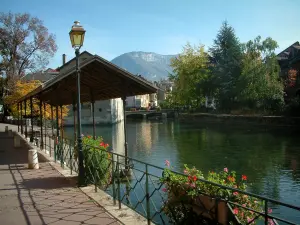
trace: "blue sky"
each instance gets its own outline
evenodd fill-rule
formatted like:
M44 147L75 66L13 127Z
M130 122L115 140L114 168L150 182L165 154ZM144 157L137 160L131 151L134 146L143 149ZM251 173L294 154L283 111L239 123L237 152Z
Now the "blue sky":
M75 54L70 44L68 33L74 20L79 20L87 31L83 49L110 60L121 54L132 51L148 51L163 54L174 54L179 53L188 41L194 44L203 44L207 47L211 45L223 21L227 20L229 24L233 26L239 39L244 42L254 38L259 34L264 38L269 36L276 40L281 47L277 51L282 50L300 39L300 27L297 16L299 12L299 0L215 0L209 1L191 0L88 0L83 1L73 0L1 0L1 12L27 12L42 19L50 31L56 35L58 50L55 56L51 61L50 66L55 67L61 65L61 56L64 52L70 60Z

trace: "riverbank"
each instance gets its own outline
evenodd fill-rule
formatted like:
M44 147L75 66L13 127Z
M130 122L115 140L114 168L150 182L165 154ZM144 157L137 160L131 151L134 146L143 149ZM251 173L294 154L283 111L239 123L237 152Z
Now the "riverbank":
M200 122L223 123L237 124L241 124L245 123L246 124L261 125L284 126L290 126L295 127L300 126L300 117L296 117L274 116L270 116L248 115L241 115L221 114L199 113L181 113L178 118L179 118L179 121L186 122L190 122L195 123Z

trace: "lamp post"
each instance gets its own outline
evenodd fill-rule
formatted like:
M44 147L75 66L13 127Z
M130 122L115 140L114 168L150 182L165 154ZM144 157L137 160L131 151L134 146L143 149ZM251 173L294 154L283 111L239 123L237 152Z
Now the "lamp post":
M79 169L78 180L79 185L84 185L84 180L85 172L84 174L83 155L82 147L81 126L81 110L80 89L80 79L79 60L80 48L82 47L84 39L85 31L83 27L81 26L79 21L75 21L69 33L72 46L75 49L76 61L77 85L77 126L78 130L77 139L78 157L79 163Z

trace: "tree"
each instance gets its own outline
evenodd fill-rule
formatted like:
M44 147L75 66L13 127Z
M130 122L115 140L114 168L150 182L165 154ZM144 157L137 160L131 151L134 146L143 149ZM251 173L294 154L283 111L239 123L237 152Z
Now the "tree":
M238 86L241 91L238 98L241 105L254 109L273 110L277 110L282 107L284 102L283 98L284 94L284 84L279 78L280 69L276 58L275 49L278 47L277 42L270 38L263 40L259 36L252 41L247 42L243 47L244 51L242 71L239 79Z
M209 59L208 61L208 54L204 50L204 46L202 45L197 46L193 47L188 43L183 49L183 51L178 57L171 60L171 67L173 68L174 74L170 78L174 81L175 85L175 89L172 94L174 101L182 105L191 105L198 106L203 100L206 94L203 88L200 88L203 83L209 78L210 74L208 68Z
M16 118L17 118L18 114L17 103L16 105L17 100L26 95L41 85L41 82L37 80L25 81L20 81L20 80L16 82L15 89L14 93L5 97L4 100L5 104L9 105L9 109L12 115ZM35 98L33 98L33 116L35 117L39 117L40 115L39 104L39 100ZM30 100L26 100L26 112L25 110L25 106L23 103L22 111L22 115L26 115L29 116L31 115ZM42 117L47 119L51 119L51 106L47 104L46 103L46 108L45 115L43 111L43 113ZM62 116L64 117L68 115L68 110L69 110L67 106L63 106L63 112ZM53 107L54 113L54 119L56 115L55 107ZM44 106L42 106L42 110L44 110ZM59 119L60 117L60 109L59 111Z
M236 37L234 29L225 21L222 25L218 33L213 45L209 51L215 62L212 68L211 68L213 75L214 86L218 89L218 94L217 98L220 108L227 109L232 109L236 101L236 97L239 92L237 84L238 79L241 73L242 59L242 50L241 45L237 37Z
M0 13L0 66L0 71L3 71L8 80L8 91L13 92L14 85L19 78L29 72L34 72L42 70L49 62L49 59L53 56L57 49L54 35L49 33L47 28L43 25L43 21L26 13L18 13L14 14L10 12L8 13Z

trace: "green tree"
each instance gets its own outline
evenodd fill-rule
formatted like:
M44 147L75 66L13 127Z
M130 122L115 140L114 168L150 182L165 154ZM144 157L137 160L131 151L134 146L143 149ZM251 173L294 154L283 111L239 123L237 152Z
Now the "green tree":
M213 74L214 87L218 90L218 94L217 98L218 102L218 107L222 109L229 110L233 108L237 99L236 97L239 92L239 89L237 84L239 77L241 73L242 63L242 47L237 37L236 37L234 29L225 21L222 25L212 47L211 47L209 51L214 59L215 63L211 69Z
M248 108L271 111L279 110L283 106L284 102L283 96L284 86L283 81L279 79L279 75L280 69L276 57L275 50L278 46L277 42L270 38L263 40L259 36L252 41L247 42L243 47L244 51L243 63L241 75L239 79L238 85L241 91L238 97L240 105Z
M208 68L209 64L208 54L204 50L204 46L202 45L192 47L189 43L183 48L183 51L178 57L171 60L171 65L173 69L174 74L169 78L174 81L175 85L174 91L172 93L173 102L175 102L180 105L191 105L197 107L203 102L205 95L205 89L199 87L210 77L210 73Z

